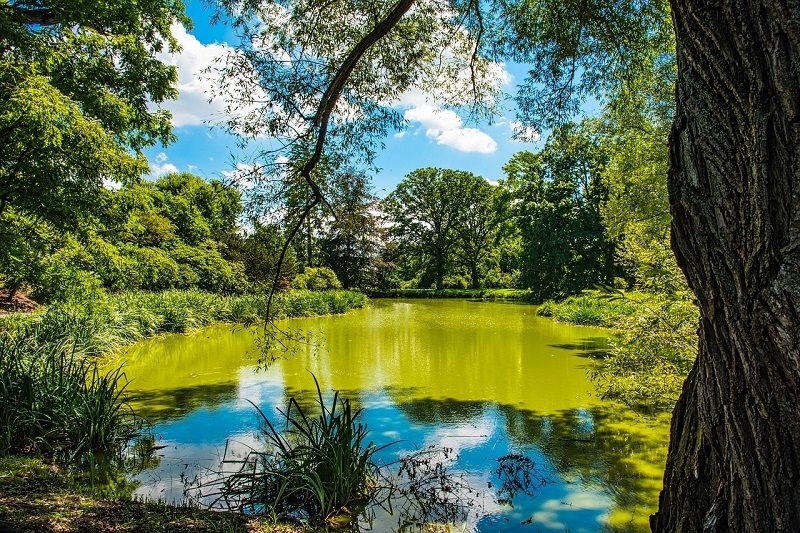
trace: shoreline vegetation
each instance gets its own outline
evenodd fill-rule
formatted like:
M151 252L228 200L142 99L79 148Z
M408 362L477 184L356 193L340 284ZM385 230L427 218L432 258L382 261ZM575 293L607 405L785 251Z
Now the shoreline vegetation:
M134 439L143 437L142 425L123 399L127 381L120 368L105 374L99 370L98 358L141 340L161 334L187 332L216 323L225 322L252 325L259 321L266 299L257 295L222 296L195 290L173 290L156 293L121 293L87 304L68 306L54 305L33 313L17 313L0 317L0 511L0 530L18 531L206 531L301 532L304 528L239 515L150 502L131 502L132 486L125 481L122 465ZM294 290L279 294L274 303L277 318L338 314L367 305L367 298L363 293L343 290L316 291ZM105 456L111 461L104 467L119 479L97 478L92 474Z
M478 299L490 300L494 299L503 300L515 300L530 301L532 294L530 290L522 289L511 289L507 288L499 289L495 288L493 289L487 288L485 289L395 289L383 291L375 291L370 293L370 297L375 298L413 299L417 298L424 299L455 298Z
M537 307L537 315L572 324L608 328L614 330L607 349L598 351L591 372L593 380L604 398L616 400L639 412L652 413L671 411L679 395L684 381L697 355L697 330L699 311L688 294L680 293L676 294L590 290L560 301L546 301Z

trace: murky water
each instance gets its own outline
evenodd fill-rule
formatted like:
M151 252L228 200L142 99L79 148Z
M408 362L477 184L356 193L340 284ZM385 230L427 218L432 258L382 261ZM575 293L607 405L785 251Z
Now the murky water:
M644 418L598 398L587 374L591 358L600 354L606 341L603 330L562 325L534 315L534 308L520 304L450 300L373 300L371 308L341 316L292 320L291 328L308 336L306 342L295 342L293 353L264 370L254 364L259 355L252 331L228 326L211 327L191 335L175 335L140 343L118 357L125 360L137 411L154 422L161 458L158 466L140 475L137 496L173 500L183 499L183 477L193 478L217 467L227 446L228 456L262 446L257 436L258 419L250 400L271 416L293 396L308 399L314 390L312 371L324 390L337 389L359 406L377 444L400 440L380 457L387 462L408 451L433 444L453 449L451 469L465 472L465 478L480 494L461 529L480 531L558 531L647 530L648 515L656 509L669 429L665 418ZM525 455L536 465L536 482L508 502L507 494L498 494L497 459L510 452ZM384 517L373 528L378 531L389 529L392 520Z

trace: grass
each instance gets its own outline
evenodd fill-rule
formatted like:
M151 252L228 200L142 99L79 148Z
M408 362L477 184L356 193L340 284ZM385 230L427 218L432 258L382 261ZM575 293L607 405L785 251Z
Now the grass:
M7 456L0 458L0 531L35 532L141 532L145 533L193 531L215 533L304 533L311 530L300 526L278 524L264 518L251 517L236 513L203 510L195 507L166 505L162 503L133 501L128 497L109 498L99 494L83 476L56 466L45 464L40 458Z
M550 300L544 302L537 307L536 315L548 317L561 322L583 325L613 328L617 327L626 318L636 313L638 308L637 303L642 301L645 295L629 293L627 298L619 298L619 293L610 294L597 291L586 291L582 294L570 297L558 302Z
M531 294L529 290L519 289L445 289L441 290L431 289L396 289L388 291L380 292L371 295L375 297L394 298L458 298L481 299L494 299L525 300L529 298Z
M262 319L267 297L259 295L221 296L196 290L171 290L157 293L135 292L117 294L87 307L52 306L40 313L25 315L15 314L0 318L0 331L13 335L31 325L36 328L38 341L43 344L63 343L75 346L77 350L88 356L93 356L110 353L130 344L161 333L183 333L219 322L239 323L249 325ZM342 313L366 306L367 298L363 293L349 291L319 291L296 290L278 294L274 302L276 319Z
M671 410L679 395L682 385L696 358L698 341L697 334L699 314L689 295L674 295L639 293L606 293L595 291L588 291L580 295L568 298L561 302L546 302L537 308L537 314L565 322L583 325L600 326L614 329L609 348L595 363L592 376L605 398L615 399L637 410L651 412Z
M35 323L24 326L16 335L0 334L0 453L36 452L53 455L70 464L88 453L103 453L118 454L137 432L137 425L132 412L122 397L127 382L120 368L104 373L99 370L96 361L87 358L78 343L59 340L50 343L46 337L50 332Z
M73 308L53 306L38 314L25 316L14 315L0 321L0 452L54 455L68 463L78 462L83 454L101 452L117 455L135 432L134 416L123 398L127 381L121 369L101 373L95 357L112 352L126 345L160 333L184 332L220 321L250 323L258 320L266 299L256 296L221 297L198 291L167 291L162 293L127 293L114 296L93 306ZM339 313L365 305L366 297L360 293L345 291L292 291L279 295L275 302L277 317L288 317Z
M279 431L262 411L256 407L262 419L262 430L268 448L265 452L254 451L242 461L228 461L241 465L240 470L219 482L219 500L234 503L235 508L250 513L267 511L303 519L315 525L351 523L369 502L374 500L378 491L379 468L373 460L375 454L384 448L367 441L368 429L360 420L361 410L353 408L349 400L335 393L329 404L325 402L318 381L314 378L318 398L313 408L319 413L312 415L293 398L289 401L287 410L278 410L286 426L283 432Z

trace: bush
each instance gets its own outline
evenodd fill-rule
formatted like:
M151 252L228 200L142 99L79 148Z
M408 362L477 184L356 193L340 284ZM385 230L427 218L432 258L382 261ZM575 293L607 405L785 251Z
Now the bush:
M649 411L670 409L677 399L682 385L696 358L698 341L697 334L699 312L687 294L607 293L588 291L581 295L568 298L562 302L546 302L537 307L537 314L565 322L614 328L618 331L612 336L609 350L597 361L592 373L593 378L602 389L604 397L618 400L635 409Z
M140 247L126 247L125 252L131 259L136 266L131 274L136 280L136 287L152 290L165 290L180 287L188 287L194 285L197 281L197 276L191 270L181 269L180 265L162 250L158 248Z
M169 252L170 257L182 266L186 266L192 272L194 278L191 283L182 284L183 287L195 287L205 291L223 294L233 294L243 292L246 287L244 267L241 263L237 263L226 261L217 249L213 247L213 243L206 243L201 246L189 246L178 242Z
M603 389L603 396L618 400L633 408L641 410L670 410L678 398L682 385L696 358L698 342L697 333L699 314L697 307L687 299L675 299L661 296L651 298L637 307L637 312L622 318L618 324L620 331L612 340L610 349L606 357L600 360L593 372L593 377Z
M342 288L341 284L333 270L327 267L308 267L300 274L296 275L292 282L292 287L298 289L305 289L313 291L333 290Z
M637 312L637 303L633 300L619 297L621 293L608 294L598 291L585 291L581 295L571 296L560 302L546 301L539 305L536 311L537 315L549 317L559 321L575 324L613 328L617 327L622 319Z

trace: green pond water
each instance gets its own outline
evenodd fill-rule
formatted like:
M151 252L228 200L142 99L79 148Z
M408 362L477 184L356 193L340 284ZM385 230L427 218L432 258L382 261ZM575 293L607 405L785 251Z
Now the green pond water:
M313 371L323 390L338 389L360 407L375 443L400 442L381 452L380 460L388 462L409 451L430 446L451 448L446 466L464 474L463 479L479 493L470 504L470 515L455 528L470 531L646 531L648 516L656 509L668 438L668 421L639 416L599 398L588 374L592 359L602 351L607 340L603 330L560 324L535 316L533 307L521 304L451 300L372 300L371 307L339 316L292 320L284 325L307 336L304 342L295 342L291 353L265 369L256 364L259 354L256 331L232 326L214 326L189 335L173 335L143 342L120 354L110 365L124 360L136 411L153 422L160 458L157 466L138 475L137 497L178 501L184 499L184 479L201 479L219 467L221 457L246 453L248 447L263 448L257 434L258 419L250 399L272 418L291 396L309 400L314 392ZM535 463L535 483L511 497L498 491L504 481L497 476L498 459L508 453L523 454ZM372 531L392 531L398 519L378 513Z

